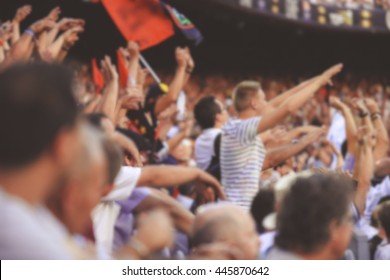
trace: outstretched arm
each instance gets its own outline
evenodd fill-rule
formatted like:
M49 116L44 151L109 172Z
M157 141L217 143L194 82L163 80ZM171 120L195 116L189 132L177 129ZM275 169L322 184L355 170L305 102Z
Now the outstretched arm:
M342 67L342 64L337 64L327 70L321 75L308 85L302 90L299 96L291 96L286 100L276 109L272 112L264 116L259 124L258 129L258 134L274 126L285 117L290 114L294 113L302 107L314 94L319 88L329 83L330 83L332 77L341 71Z
M303 150L309 145L316 141L324 132L324 128L319 128L304 137L297 143L292 143L276 148L267 151L266 157L263 166L263 170L273 167L295 155L299 153Z
M155 114L157 115L163 111L172 104L176 102L180 93L183 88L186 76L186 72L188 57L187 50L178 47L175 53L177 64L177 68L173 80L169 86L168 92L159 98L156 103L155 110Z
M300 95L300 92L311 83L315 81L318 77L319 76L317 76L303 82L296 86L277 96L268 102L268 103L274 107L278 107L286 100L290 97L296 95Z
M224 199L225 197L223 192L222 187L219 183L214 177L203 171L197 168L180 167L168 166L160 165L162 166L147 166L143 168L139 179L136 186L141 186L158 187L156 188L174 186L195 181L198 181L210 186L215 190L219 198Z

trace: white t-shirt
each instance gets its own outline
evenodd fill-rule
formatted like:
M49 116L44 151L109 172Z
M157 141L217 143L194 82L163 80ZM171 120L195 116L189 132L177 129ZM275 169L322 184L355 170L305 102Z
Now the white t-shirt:
M338 111L333 111L332 118L332 120L327 137L328 140L333 143L338 150L338 151L342 151L341 150L342 143L346 140L346 127L345 120L342 114Z
M383 240L381 244L378 247L375 253L374 259L377 260L390 260L390 245L387 240Z
M370 224L371 224L371 217L373 212L377 206L381 198L390 195L390 180L389 176L386 176L381 183L373 187L371 186L368 191L366 198L366 205L364 213L362 217L359 222L359 227L367 236L370 239L378 233L377 229L373 228Z
M196 140L195 143L195 159L198 167L203 170L206 170L209 166L211 162L213 156L215 156L214 148L214 144L215 138L223 131L219 128L210 128L203 130L203 131Z
M115 179L114 185L114 189L106 196L102 200L95 208L92 213L93 226L97 249L99 257L103 259L110 258L113 249L114 231L114 226L120 212L120 206L115 202L117 201L126 199L129 197L136 186L141 174L141 168L137 168L125 166L122 166L119 173Z
M222 184L228 200L248 211L252 201L259 189L259 175L263 165L266 153L265 148L261 139L257 132L261 117L256 117L244 120L236 119L229 120L222 130L221 145L221 156L220 160Z
M52 259L56 260L61 259L72 259L66 247L66 231L62 225L56 220L46 208L40 207L33 207L20 198L10 195L0 187L0 223L1 227L0 234L0 259L9 259L13 260L20 259L38 259L47 260Z
M271 232L267 232L260 235L260 241L261 241L259 253L260 253L260 259L265 259L272 246L274 246L274 240L277 232L275 231L269 231Z

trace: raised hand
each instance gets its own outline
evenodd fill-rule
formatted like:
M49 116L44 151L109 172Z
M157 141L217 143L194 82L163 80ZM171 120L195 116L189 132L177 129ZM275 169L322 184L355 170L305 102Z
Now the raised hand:
M341 110L345 105L339 98L335 96L331 96L329 100L329 103L331 107L333 107L338 110Z
M85 21L82 19L67 18L63 18L57 23L57 28L58 26L59 30L64 31L77 27L82 27L85 25Z
M363 115L368 114L368 110L363 99L354 98L352 101L352 106L353 106L355 110L357 110L360 115Z
M212 188L215 192L218 197L219 198L223 200L227 199L226 198L222 187L220 184L214 177L207 173L201 170L199 170L199 175L198 179L199 183L203 183L203 184Z
M49 18L44 18L42 19L41 19L32 24L29 29L35 33L36 34L38 34L48 29L50 29L54 27L56 22Z
M19 8L18 9L13 19L14 22L19 23L23 21L31 12L32 10L32 6L30 5L25 5Z
M147 78L149 74L149 70L145 68L146 69L143 69L140 67L137 73L137 86L140 87L141 90L143 90L145 84L146 78Z
M318 140L323 136L326 134L327 130L328 130L326 126L321 126L323 127L319 127L315 129L314 128L312 132L308 133L306 137L307 137L313 142L314 142Z
M56 22L58 20L61 13L61 11L60 7L54 7L56 8L52 9L46 17L46 19L52 20L52 21Z
M130 41L129 43L128 41L127 49L129 53L130 57L135 57L139 55L139 47L138 43L134 42L135 41Z
M187 53L187 65L188 71L191 71L192 72L195 67L195 63L192 56L191 55L190 49L187 47L186 46L185 50Z
M367 145L370 147L374 147L376 143L377 137L376 132L370 130L368 126L360 126L357 133L357 138L360 145Z
M78 40L79 39L78 34L84 31L83 27L79 26L78 26L71 28L71 29L64 33L64 46L65 48L69 48L73 46Z
M101 62L102 69L102 73L104 77L106 84L119 81L118 80L118 73L116 67L112 64L111 59L109 56L105 56L105 57Z
M178 113L178 109L176 104L172 104L158 115L158 120L160 121L171 120L172 116L176 115Z
M140 109L140 104L144 104L145 97L138 87L131 87L126 89L126 94L122 96L120 101L121 103L121 107L127 109L132 109L136 110Z
M188 55L187 51L183 48L179 47L177 47L175 51L175 58L178 66L181 67L186 67L188 62Z
M322 86L327 84L332 85L332 80L331 82L332 77L341 72L342 68L343 68L343 64L339 63L331 67L325 71L323 73L320 77L321 79L321 84Z
M378 103L372 98L365 98L364 101L366 106L371 113L380 113L380 109Z

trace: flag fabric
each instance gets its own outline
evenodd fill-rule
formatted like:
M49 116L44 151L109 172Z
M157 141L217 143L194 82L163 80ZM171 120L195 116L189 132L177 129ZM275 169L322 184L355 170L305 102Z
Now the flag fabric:
M118 28L127 41L136 41L140 46L140 51L156 45L174 35L174 29L171 20L167 17L163 8L156 0L101 0L104 6Z
M92 61L92 74L93 80L95 87L96 92L99 92L103 89L104 85L104 80L103 76L98 67L97 64L96 58L95 57Z
M183 34L186 38L192 41L197 45L198 45L202 42L203 38L202 34L201 33L196 27L186 16L170 5L163 2L163 1L159 1L172 20L176 28L178 28Z
M122 88L126 88L127 87L128 79L128 71L120 49L118 49L117 52L117 61L119 76L120 84Z

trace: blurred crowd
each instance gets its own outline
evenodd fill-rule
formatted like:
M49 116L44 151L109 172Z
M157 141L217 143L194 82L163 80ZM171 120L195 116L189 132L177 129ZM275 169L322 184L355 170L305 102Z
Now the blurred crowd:
M279 78L235 73L231 75L196 75L196 61L188 47L178 47L171 52L177 66L173 73L156 73L145 64L136 41L118 48L116 63L108 56L92 66L67 61L68 53L82 34L85 22L81 19L61 18L61 8L55 8L46 16L21 31L20 23L32 12L32 6L24 6L17 10L15 17L1 25L0 42L0 175L0 259L390 259L390 173L389 142L390 88L384 81L336 75L343 71L343 64L337 64L312 77L300 78Z
M387 0L310 0L310 3L319 5L319 4L344 8L353 9L369 9L367 10L380 9L389 10L390 8L390 2Z

